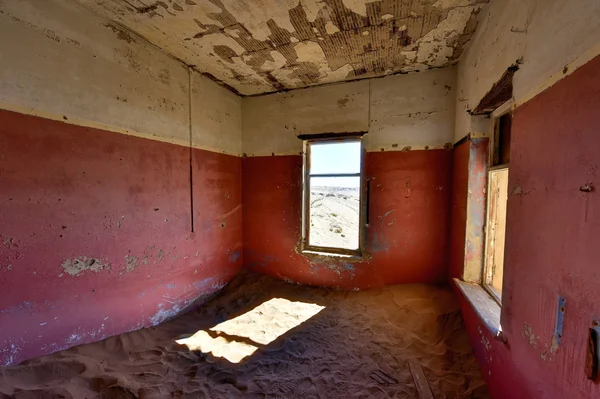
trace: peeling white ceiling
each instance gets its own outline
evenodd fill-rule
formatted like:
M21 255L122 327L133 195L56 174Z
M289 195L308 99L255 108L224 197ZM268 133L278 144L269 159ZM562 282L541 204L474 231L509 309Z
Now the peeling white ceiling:
M207 0L74 0L97 13L136 33L189 65L223 83L243 95L252 95L327 83L442 67L456 62L464 47L475 31L478 14L488 0ZM112 28L126 40L128 36L113 25Z

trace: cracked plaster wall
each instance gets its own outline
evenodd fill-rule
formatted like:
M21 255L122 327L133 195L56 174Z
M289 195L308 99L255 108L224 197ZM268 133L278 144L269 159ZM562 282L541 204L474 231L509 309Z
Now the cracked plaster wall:
M339 0L281 0L166 0L162 1L74 0L94 11L125 26L189 65L194 65L201 71L224 83L243 95L252 95L339 81L435 68L457 63L465 44L477 28L478 14L489 0L379 0L375 1Z

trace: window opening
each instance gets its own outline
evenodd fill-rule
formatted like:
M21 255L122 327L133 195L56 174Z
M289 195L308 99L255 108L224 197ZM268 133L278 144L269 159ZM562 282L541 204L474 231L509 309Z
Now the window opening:
M331 252L345 254L360 253L361 233L361 221L362 153L361 140L356 138L339 139L305 140L304 219L304 249L320 252Z
M490 152L490 167L488 171L486 222L486 236L483 280L483 285L496 300L501 304L504 260L508 188L511 132L512 118L510 113L506 113L493 119L493 128Z

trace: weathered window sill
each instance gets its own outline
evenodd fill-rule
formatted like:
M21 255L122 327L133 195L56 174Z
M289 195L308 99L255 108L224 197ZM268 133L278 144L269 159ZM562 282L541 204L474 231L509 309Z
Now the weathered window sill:
M505 342L505 338L502 333L502 329L500 323L500 306L483 287L477 284L468 283L455 278L454 281L457 286L466 298L471 304L489 331L499 340Z
M301 253L306 256L318 258L328 257L348 259L360 259L364 258L360 255L348 254L343 254L328 252L322 252L309 250L305 250L301 252Z

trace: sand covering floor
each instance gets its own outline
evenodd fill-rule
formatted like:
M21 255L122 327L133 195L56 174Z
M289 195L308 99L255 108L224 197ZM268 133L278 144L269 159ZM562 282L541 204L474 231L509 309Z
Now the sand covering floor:
M472 353L456 300L450 290L422 285L402 285L361 292L349 292L298 286L256 274L242 273L214 298L198 309L156 327L124 334L29 361L15 367L0 369L0 398L358 398L419 398L409 366L409 361L420 364L436 398L489 398L488 393Z

